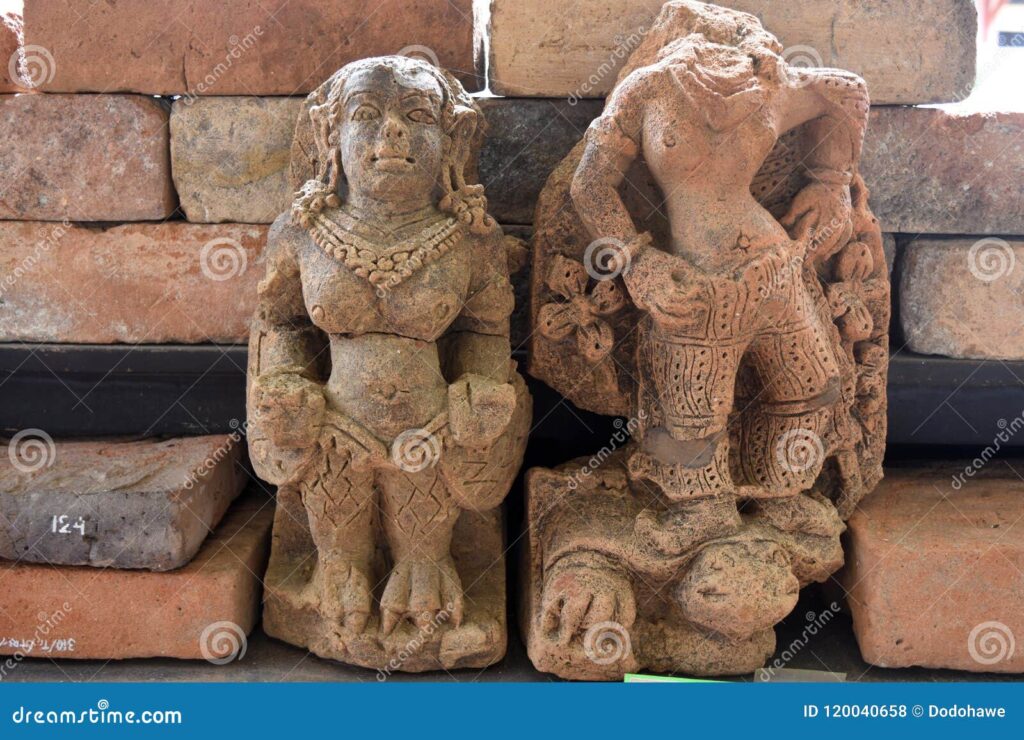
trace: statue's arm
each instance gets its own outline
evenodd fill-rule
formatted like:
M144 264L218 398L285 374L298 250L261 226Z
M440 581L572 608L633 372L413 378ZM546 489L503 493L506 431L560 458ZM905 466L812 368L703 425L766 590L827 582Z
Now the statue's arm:
M791 77L784 88L785 94L779 97L781 128L784 132L805 123L808 136L813 140L805 164L812 179L828 182L833 179L848 185L860 157L868 122L870 101L866 82L856 75L842 70L828 69L789 71Z
M323 335L309 320L302 297L301 276L295 256L296 241L305 233L282 218L272 226L268 236L265 277L258 286L257 305L250 332L247 406L251 437L255 436L269 441L276 447L300 447L311 445L319 431L325 405L318 369L326 349Z
M510 317L514 308L514 295L508 273L506 249L499 229L495 229L491 234L467 237L474 240L473 271L469 293L461 312L444 338L446 375L452 380L449 389L449 409L451 416L451 427L457 442L476 445L489 443L498 437L507 427L515 406L515 394L511 384L512 370L510 339Z
M617 190L630 166L640 153L642 104L641 99L643 80L634 73L620 84L612 93L601 116L592 123L586 134L585 148L571 184L571 197L581 219L592 239L611 238L628 245L636 239L637 231L633 221Z

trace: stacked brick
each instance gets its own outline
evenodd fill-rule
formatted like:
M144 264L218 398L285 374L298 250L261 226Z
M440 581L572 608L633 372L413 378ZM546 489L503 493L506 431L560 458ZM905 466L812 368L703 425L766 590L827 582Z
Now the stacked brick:
M294 125L303 96L348 60L389 53L418 54L453 70L472 91L481 87L474 32L489 35L490 90L508 98L482 100L490 132L478 166L493 215L515 235L529 236L537 194L554 167L582 137L625 59L643 36L664 0L569 0L556 4L527 0L493 3L490 28L475 30L471 0L385 0L370 11L360 3L311 0L247 0L96 3L92 0L27 0L24 21L6 17L0 27L0 66L0 276L0 342L123 343L245 343L268 224L288 207L296 185L288 171ZM867 79L875 103L861 167L895 259L903 342L909 351L963 358L1024 358L1019 295L1024 285L1024 226L1024 113L960 113L918 105L959 101L969 95L974 78L976 22L972 0L830 1L719 0L723 4L756 14L782 40L790 64L849 68ZM254 618L252 573L261 573L269 519L251 498L236 503L204 546L180 534L186 495L142 479L96 494L166 503L148 561L137 548L126 562L98 541L88 550L45 539L22 553L27 538L53 515L74 514L74 470L62 467L68 479L49 481L0 472L0 510L8 507L25 531L0 533L0 555L19 562L0 568L0 578L11 579L0 611L18 615L21 633L41 608L35 598L59 599L69 578L101 605L138 589L136 631L104 644L95 610L78 609L77 634L94 636L77 658L157 654L197 657L196 628L215 622L215 612L246 630ZM858 578L856 563L868 562L868 517L852 520L853 566L849 582L861 645L878 645L887 604L918 593L926 581L908 577L898 591L881 590L894 559L871 561L872 578ZM143 616L146 603L174 604L190 618L159 647L154 640L169 628ZM213 529L230 501L223 487L207 498L203 526ZM930 647L927 659L903 658L904 664L969 666ZM164 459L185 480L196 460L179 452ZM129 466L139 450L125 448L110 454L111 465ZM233 551L234 566L221 568L217 546ZM921 477L903 485L916 491L930 484ZM114 523L110 543L125 539ZM68 461L87 453L67 447ZM0 620L0 639L14 627Z
M261 276L267 225L291 200L287 174L291 135L301 98L347 61L380 54L422 55L454 71L472 89L478 89L471 0L385 0L370 10L359 3L294 0L204 2L197 0L97 2L93 0L26 0L23 17L0 16L0 330L0 342L96 344L245 343ZM43 429L22 429L6 442L0 474L0 654L72 658L179 657L222 661L224 650L236 653L257 620L273 503L252 493L239 497L247 481L242 434L128 442L53 440Z

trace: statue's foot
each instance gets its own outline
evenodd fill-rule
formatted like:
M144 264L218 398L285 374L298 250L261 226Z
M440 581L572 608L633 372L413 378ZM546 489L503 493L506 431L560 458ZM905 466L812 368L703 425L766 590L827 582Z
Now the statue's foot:
M434 629L447 622L457 627L462 623L464 608L463 588L452 558L446 555L438 561L405 559L396 563L389 577L381 602L383 635L389 635L402 620L409 619L421 630Z
M372 603L372 588L369 576L369 567L367 563L357 560L344 560L325 565L321 564L317 576L321 606L321 611L327 619L349 631L357 634L363 632L370 616Z
M636 604L632 585L625 573L610 560L595 553L576 553L564 556L554 564L545 577L542 600L542 629L561 645L568 645L576 634L605 623L613 622L628 630L636 619Z
M634 527L635 534L640 542L664 555L673 556L683 554L702 542L733 533L740 527L741 519L734 499L731 495L710 498L698 499L686 504L676 504L666 510L645 509L637 517Z

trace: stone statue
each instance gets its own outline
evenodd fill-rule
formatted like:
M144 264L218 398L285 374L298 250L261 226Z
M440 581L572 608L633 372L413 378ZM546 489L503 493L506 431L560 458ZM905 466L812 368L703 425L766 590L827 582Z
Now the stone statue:
M251 332L247 398L249 450L258 475L278 488L272 552L267 572L264 624L268 633L327 657L389 672L487 666L503 657L506 643L503 543L500 508L521 463L530 419L530 396L510 357L509 321L514 299L508 276L509 243L487 212L483 186L471 184L484 128L482 113L453 76L420 60L394 56L361 60L345 66L310 95L297 125L291 171L304 181L290 212L277 219L268 236L267 267Z
M616 678L638 669L706 675L739 674L760 667L774 650L774 626L794 608L801 585L825 579L843 563L839 536L855 504L880 481L885 432L885 385L888 359L889 281L879 225L867 207L868 194L857 168L870 105L864 80L842 70L789 67L780 44L752 15L690 0L669 1L623 69L600 117L548 180L537 208L533 249L531 372L587 410L629 417L630 444L553 470L532 469L528 476L529 569L524 578L523 621L530 657L538 668L570 678Z

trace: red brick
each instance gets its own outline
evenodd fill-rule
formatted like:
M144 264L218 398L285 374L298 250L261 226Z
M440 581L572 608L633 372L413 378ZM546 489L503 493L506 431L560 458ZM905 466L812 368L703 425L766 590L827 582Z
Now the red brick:
M40 88L47 91L80 92L132 91L156 94L241 95L291 95L308 93L345 63L364 57L397 53L412 44L429 48L443 66L459 73L465 82L475 81L472 0L384 0L367 4L358 0L163 0L120 0L114 3L91 0L32 0L25 9L25 42L46 48L53 55L56 70L52 80Z
M899 314L908 348L915 352L961 358L1023 360L1024 356L1024 305L1019 298L1024 292L1024 240L993 237L956 238L952 237L921 237L906 245L902 265Z
M4 445L9 453L0 457L0 558L24 562L158 570L171 570L187 564L249 479L244 468L244 444L240 435L213 435L162 440L122 441L59 441L55 443L38 430L27 430Z
M1024 192L1020 179L1024 166L1024 113L968 113L929 108L873 107L860 168L870 190L870 205L886 231L920 234L1024 234Z
M251 494L234 505L216 532L209 538L192 562L179 570L162 573L143 571L0 563L0 654L87 659L170 657L191 659L224 657L225 644L213 638L234 631L237 639L250 632L257 620L261 590L260 579L266 564L273 512L272 501ZM20 646L36 638L31 651ZM48 640L50 650L40 643Z
M717 4L758 15L767 30L776 35L786 48L785 57L850 70L866 78L875 104L951 102L967 97L974 82L977 20L972 0L735 0L720 0ZM493 3L490 51L491 89L503 95L553 97L602 97L611 89L620 66L637 45L630 40L642 29L650 29L665 0L564 0L555 4L546 0L500 1Z
M169 217L175 211L176 199L172 185L169 152L168 105L152 98L124 95L83 96L77 95L0 95L0 170L5 176L0 191L0 219L99 221L159 220Z
M887 479L863 501L849 522L847 565L841 579L847 592L857 638L864 660L876 666L950 668L978 672L1024 672L1024 559L1024 481L997 460L987 467L978 459L979 473L969 477L965 471L976 469L974 464L887 471Z
M127 224L111 227L32 222L0 222L0 341L87 343L241 343L247 341L249 321L255 308L256 285L263 276L262 254L267 232L267 226L229 224L203 225L175 222L159 224Z

